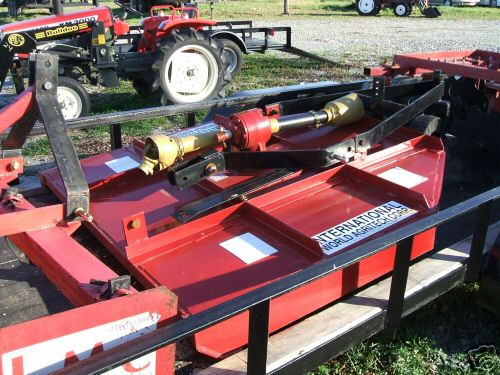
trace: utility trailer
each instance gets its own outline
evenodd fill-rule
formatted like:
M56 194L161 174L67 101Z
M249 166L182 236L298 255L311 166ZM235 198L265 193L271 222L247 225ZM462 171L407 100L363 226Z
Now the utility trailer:
M452 153L464 161L467 169L485 168L484 174L494 181L498 181L500 168L500 98L500 53L491 51L475 50L465 50L463 51L441 51L395 55L392 63L371 67L366 67L364 71L365 75L373 77L385 77L388 82L395 77L411 76L409 77L432 75L436 71L440 71L446 76L445 81L446 86L444 99L450 102L451 117L447 127L442 129L442 134L448 132L454 136L453 142Z
M83 84L102 85L106 87L115 87L119 85L119 78L130 79L138 94L155 99L163 104L196 102L225 95L225 86L240 72L243 62L243 53L258 52L264 53L267 49L278 50L332 63L331 61L293 47L291 43L291 31L290 27L270 28L253 28L251 22L218 22L200 18L196 7L174 8L170 5L152 6L149 17L142 18L141 26L131 26L124 21L127 12L138 12L117 2L124 9L121 17L115 16L108 7L100 7L63 14L61 4L57 1L56 15L4 25L0 26L0 89L3 85L9 70L17 93L24 91L24 82L27 75L27 58L29 53L38 50L48 51L60 57L59 99L66 120L90 114L91 103L89 95ZM283 35L282 42L272 40L276 33Z
M473 280L479 273L485 234L493 201L499 197L498 188L450 210L436 214L443 176L445 154L440 139L411 130L413 119L429 112L446 116L447 104L439 101L444 89L439 77L387 85L380 79L343 84L303 86L203 103L130 111L65 122L56 100L57 56L38 53L32 60L35 65L35 82L11 105L0 112L3 133L12 128L3 144L0 175L3 192L0 220L0 236L6 236L34 262L74 305L84 307L4 329L1 338L6 356L2 356L3 366L39 366L65 372L87 374L133 362L133 369L155 362L158 373L171 373L173 342L192 335L198 351L216 357L249 343L249 373L265 373L267 335L395 270L386 322L388 328L396 329L403 307L402 303L410 260L426 255L434 246L435 226L480 206L481 213L468 270ZM94 125L112 125L114 139L122 122L195 111L214 108L213 121L175 134L159 135L79 161L66 130ZM22 147L37 118L27 116L38 107L58 168L40 173L46 191L15 191L11 186L23 171ZM84 226L112 256L98 259L72 236ZM360 331L369 336L383 325L385 313L379 311ZM42 362L36 355L55 342L63 349ZM422 288L428 292L415 299L416 307L443 291ZM463 279L464 265L445 283L446 288ZM140 299L158 291L159 302L145 305ZM110 258L126 269L125 275L111 271ZM73 346L78 334L88 338L77 349ZM129 282L128 273L139 282L134 289ZM131 336L115 334L122 326ZM410 104L401 104L408 97L419 97ZM58 325L69 330L42 329ZM36 330L37 335L18 335ZM174 314L179 321L169 325ZM123 308L131 299L132 309Z

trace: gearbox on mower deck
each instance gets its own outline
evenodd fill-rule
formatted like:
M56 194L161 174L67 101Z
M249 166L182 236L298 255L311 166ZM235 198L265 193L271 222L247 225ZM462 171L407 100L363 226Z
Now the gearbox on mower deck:
M272 94L262 100L257 109L237 108L211 122L168 136L173 149L156 144L158 157L165 151L164 168L158 168L152 141L134 141L132 145L78 161L57 103L55 89L43 90L44 83L57 81L57 57L39 53L34 59L39 80L3 112L2 132L13 125L4 154L12 157L1 160L6 169L15 158L19 168L4 175L2 184L14 180L22 169L22 158L14 151L21 148L35 121L14 121L38 105L58 167L41 173L40 178L49 191L63 203L35 208L24 198L12 208L7 205L0 206L0 235L6 235L43 268L59 269L53 279L65 282L61 290L77 305L107 296L90 279L103 280L103 265L74 240L72 234L81 225L85 226L145 289L164 285L179 298L178 319L190 316L303 269L404 224L435 212L441 192L445 154L440 140L406 127L416 117L428 110L438 114L444 89L439 77L387 86L382 79L339 85L307 92L307 87L280 100ZM271 301L270 332L274 332L389 272L393 266L395 245L350 267L306 285ZM243 313L196 334L194 340L198 352L217 357L246 344L248 337L248 313ZM435 229L431 228L413 238L412 259L433 249ZM56 251L50 236L58 235L57 246L63 244L70 252ZM82 256L81 266L67 263L75 254ZM145 157L151 160L146 163L149 175L138 169ZM83 281L97 270L102 274ZM404 97L417 98L407 105ZM34 229L40 236L30 234Z

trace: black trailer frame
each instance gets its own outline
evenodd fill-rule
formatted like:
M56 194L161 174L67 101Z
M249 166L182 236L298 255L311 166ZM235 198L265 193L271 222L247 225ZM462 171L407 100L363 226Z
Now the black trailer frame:
M209 34L216 38L231 40L237 44L243 53L248 54L251 52L264 53L269 50L279 51L316 60L336 66L340 65L330 59L311 53L296 47L292 46L292 30L290 26L272 27L254 27L252 20L241 20L237 21L223 21L219 22L214 26L210 26L205 29ZM121 52L120 48L130 49L134 39L143 32L141 26L131 26L129 33L119 36L116 41L115 45L119 55ZM279 42L274 38L284 40ZM138 63L142 65L142 60Z

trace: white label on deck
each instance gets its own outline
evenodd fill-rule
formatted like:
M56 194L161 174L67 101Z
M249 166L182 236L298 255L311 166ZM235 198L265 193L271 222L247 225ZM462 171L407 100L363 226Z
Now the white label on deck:
M139 167L139 163L137 162L133 159L128 156L125 156L125 157L114 159L105 163L108 167L112 169L115 173L118 173Z
M209 179L210 180L214 181L212 182L217 182L225 179L229 177L223 173L217 173L215 174L210 176Z
M341 223L310 238L319 242L321 248L326 255L331 255L353 244L378 232L417 213L418 212L395 201L390 201L363 213L355 217Z
M234 255L247 264L253 263L279 251L252 234L248 232L221 243L220 245Z
M379 174L378 176L384 179L410 189L428 180L428 178L414 173L399 167L395 167Z

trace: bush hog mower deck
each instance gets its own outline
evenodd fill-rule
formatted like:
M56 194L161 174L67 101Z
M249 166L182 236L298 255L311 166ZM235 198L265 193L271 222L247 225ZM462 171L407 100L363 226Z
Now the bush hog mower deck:
M25 371L50 367L28 355L42 355L48 339L61 340L64 350L52 356L51 371L67 365L77 373L89 374L104 363L124 364L134 358L136 348L151 357L133 363L136 368L152 362L152 353L163 345L149 345L162 330L178 300L178 320L170 334L183 332L180 324L202 319L193 331L197 351L217 358L248 343L250 315L250 346L264 332L274 332L390 272L394 266L425 254L434 247L435 225L427 225L404 240L396 253L395 239L380 244L360 256L359 245L436 213L441 190L445 155L440 139L410 129L416 121L433 123L425 113L446 114L447 104L440 101L445 89L439 77L385 86L383 79L336 85L300 86L292 90L273 90L256 98L230 98L212 103L217 110L213 121L174 134L153 136L132 145L78 161L56 98L57 55L36 54L35 84L22 93L14 103L0 112L2 133L12 126L3 146L1 184L5 193L0 210L0 236L8 236L76 306L90 305L2 330L2 364L5 374L23 362ZM32 128L37 106L58 166L39 175L48 194L56 197L63 203L34 205L9 187L24 169L19 151ZM309 282L249 310L245 304L235 310L220 308L245 296L320 267L328 267ZM139 293L128 287L126 276L118 276L71 236L83 225L147 291ZM70 332L51 331L52 337L37 335L21 340L11 336L23 330L89 313L93 308L107 311L93 328L87 319L73 321ZM119 357L106 357L106 351L116 356L117 337L106 336L104 326L129 318L133 333L118 340L134 343ZM155 310L155 303L137 307L114 317L112 311L132 299L154 294L157 289L168 300ZM156 367L170 374L171 346L157 352ZM93 337L76 349L67 343L80 332ZM133 113L108 114L109 124ZM404 277L395 289L404 294ZM93 359L85 364L73 363L92 355ZM149 110L158 116L169 108ZM400 104L410 97L417 98L410 104ZM333 262L343 265L337 273ZM91 305L110 296L112 300ZM142 343L135 337L145 333Z
M327 60L291 46L291 31L290 27L266 28L253 28L251 21L220 22L199 18L198 11L195 7L175 8L169 5L151 7L150 16L143 19L140 26L130 26L123 20L113 15L111 9L104 6L4 25L0 27L0 89L3 85L10 68L17 93L24 89L23 79L25 75L28 54L38 49L60 56L58 94L65 119L71 119L90 114L90 98L82 83L101 84L107 87L119 86L119 77L130 79L139 94L159 99L163 105L170 103L191 103L224 96L224 87L240 72L244 53L265 51L269 49L279 50L322 60ZM277 33L285 34L286 41L281 43L271 39ZM118 2L125 12L137 12Z

